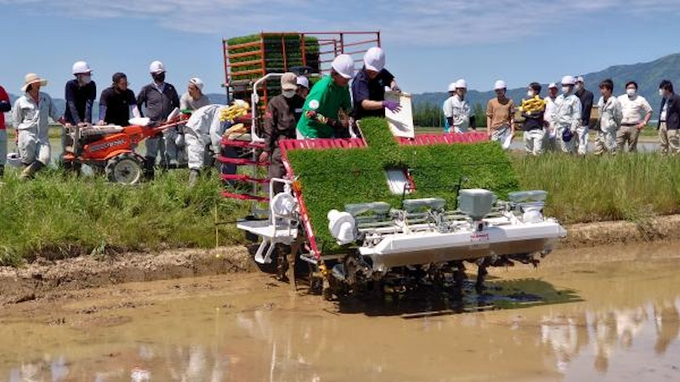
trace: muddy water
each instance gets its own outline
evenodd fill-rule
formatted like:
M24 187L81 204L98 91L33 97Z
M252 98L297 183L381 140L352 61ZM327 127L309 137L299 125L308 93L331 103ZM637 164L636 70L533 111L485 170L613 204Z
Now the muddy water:
M0 382L35 381L392 381L680 381L680 295L680 255L677 244L556 252L536 270L523 267L492 270L489 292L483 298L468 296L463 314L455 314L425 297L389 301L382 306L328 303L261 274L122 285L114 288L64 293L39 301L0 308ZM508 302L503 309L487 310L489 301ZM475 301L481 302L482 309L475 309Z

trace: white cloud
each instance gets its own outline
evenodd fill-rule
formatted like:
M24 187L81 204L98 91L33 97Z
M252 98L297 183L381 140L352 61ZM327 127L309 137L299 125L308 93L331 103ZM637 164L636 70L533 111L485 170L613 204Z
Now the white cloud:
M595 15L607 16L610 12L626 13L634 17L642 17L647 13L668 11L668 1L654 0L638 0L634 2L623 0L500 0L401 0L397 1L375 0L368 2L363 0L329 1L290 0L283 2L260 0L73 0L0 0L0 4L12 4L33 12L57 11L63 16L85 18L141 18L166 28L198 33L223 34L228 36L251 33L263 30L382 30L392 40L407 45L444 46L511 41L546 32L552 26L563 26L569 23L576 24L580 18Z

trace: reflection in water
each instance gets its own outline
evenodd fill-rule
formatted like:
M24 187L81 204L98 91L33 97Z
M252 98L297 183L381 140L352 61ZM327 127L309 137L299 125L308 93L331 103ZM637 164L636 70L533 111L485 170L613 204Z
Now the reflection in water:
M593 366L596 371L605 375L609 369L609 363L616 351L628 351L632 348L635 338L645 333L654 333L655 338L654 353L659 356L664 356L672 342L680 340L680 297L673 301L666 301L659 303L650 304L632 309L618 309L606 311L586 311L582 317L567 317L560 315L543 317L543 321L541 325L542 343L551 349L556 360L556 369L562 373L567 373L569 364L581 351L588 344L592 342ZM585 325L579 323L581 318ZM653 326L654 331L650 330Z
M356 339L365 336L346 332L351 326L343 325L342 320L351 316L323 317L306 317L275 310L266 309L223 316L216 320L235 320L239 335L221 333L216 329L212 342L185 346L157 343L144 343L131 350L102 359L86 359L70 365L65 355L45 356L41 359L20 364L7 371L0 370L0 382L66 381L81 380L100 382L124 381L139 382L157 381L208 382L253 380L322 382L329 379L328 357L347 357L347 370L373 381L396 380L394 358L389 358L390 351L382 352L383 343L366 345L372 349L357 352L357 347L365 346ZM660 357L678 359L668 351L680 339L680 297L672 301L661 301L627 309L613 308L583 311L568 305L550 307L539 321L540 329L529 326L528 340L539 339L534 345L551 370L566 376L586 373L582 380L590 380L613 372L612 360L634 357L636 364L641 365ZM499 335L489 331L494 328L486 314L463 314L452 329L444 320L423 319L417 326L407 326L409 331L395 332L400 337L387 344L407 346L417 331L443 336L449 335L446 330L476 330L480 337ZM532 357L532 341L526 341L512 333L524 324L520 321L514 321L504 329L518 347L505 343L506 350L523 349L528 357ZM418 364L419 350L413 349L409 352ZM410 325L413 320L401 320L402 325ZM575 370L585 364L586 370ZM490 360L496 355L489 352Z

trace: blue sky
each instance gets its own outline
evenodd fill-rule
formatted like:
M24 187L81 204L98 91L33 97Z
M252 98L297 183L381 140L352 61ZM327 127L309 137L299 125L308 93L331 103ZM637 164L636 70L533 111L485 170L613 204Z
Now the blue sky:
M592 72L614 65L649 61L680 50L675 38L680 28L674 25L680 13L680 0L570 0L523 0L429 0L318 1L295 0L276 2L257 0L0 0L0 22L4 30L5 53L0 62L0 85L18 95L25 73L36 72L51 81L44 90L56 97L63 97L63 84L71 78L70 69L73 62L83 59L92 65L100 90L109 85L111 74L117 71L126 72L135 92L149 80L148 64L155 59L163 60L168 71L167 80L183 90L189 77L198 76L205 80L207 93L224 92L219 85L224 81L221 48L221 38L271 31L380 30L387 57L387 67L395 74L403 90L411 92L445 91L447 84L459 78L466 78L471 89L490 90L495 79L505 79L509 87L521 87L532 81L547 82L559 80L562 75Z

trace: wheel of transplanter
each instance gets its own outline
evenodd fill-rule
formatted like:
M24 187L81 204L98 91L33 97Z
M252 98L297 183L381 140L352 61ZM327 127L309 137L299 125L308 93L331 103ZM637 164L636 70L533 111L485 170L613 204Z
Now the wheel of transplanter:
M126 153L117 156L109 160L106 166L105 171L107 178L112 182L130 185L138 183L143 175L143 159L140 157L131 153Z

